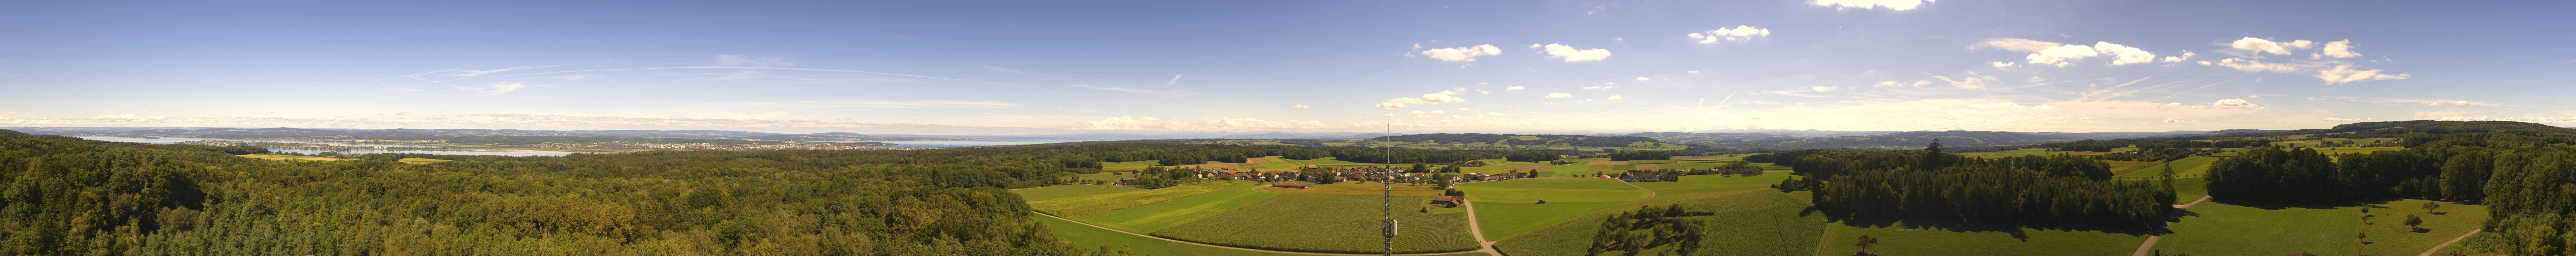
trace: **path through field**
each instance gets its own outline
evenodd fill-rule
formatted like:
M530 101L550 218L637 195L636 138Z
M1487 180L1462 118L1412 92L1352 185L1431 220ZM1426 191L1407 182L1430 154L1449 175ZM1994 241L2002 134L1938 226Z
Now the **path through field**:
M2150 236L2136 249L2132 256L2148 256L2155 244L2160 240L2161 234ZM2213 197L2205 196L2190 203L2175 205L2175 211L2181 211L2194 205L2205 202Z
M2448 241L2440 245L2435 246L2420 254L2417 256L2431 256L2438 252L2442 249L2452 245L2473 235L2477 234L2480 230L2473 229L2468 233Z

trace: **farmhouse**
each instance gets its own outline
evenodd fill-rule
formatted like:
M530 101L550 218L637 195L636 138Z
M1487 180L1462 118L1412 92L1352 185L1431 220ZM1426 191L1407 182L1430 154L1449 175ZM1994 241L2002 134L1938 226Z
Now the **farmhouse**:
M1305 184L1289 183L1275 183L1271 185L1275 187L1304 189L1310 186Z
M1446 207L1455 207L1464 202L1462 196L1446 195L1442 195L1438 196L1433 196L1432 204L1442 204Z
M1486 180L1490 180L1493 176L1483 173L1469 173L1465 175L1467 180L1482 181Z

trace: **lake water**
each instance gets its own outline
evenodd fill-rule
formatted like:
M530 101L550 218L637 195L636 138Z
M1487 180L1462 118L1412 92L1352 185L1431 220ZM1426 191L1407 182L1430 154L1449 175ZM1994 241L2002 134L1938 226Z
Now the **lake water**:
M458 150L436 149L371 149L349 150L294 149L268 148L273 152L288 152L310 154L316 154L324 152L337 152L341 154L404 153L456 155L536 156L561 156L573 153L569 152L526 150ZM303 143L368 148L448 148L443 146L389 143L362 143L316 142L272 140L201 138L188 138L172 137L150 138L106 136L70 136L86 139L106 141L147 143L158 144L171 144L181 142L203 140L257 142L294 143Z
M852 142L877 142L897 144L896 146L887 146L898 148L932 148L955 147L988 146L1017 145L1052 143L1092 141L1092 140L1066 139L978 139L974 140L938 140L916 141L816 141L821 142L847 143Z

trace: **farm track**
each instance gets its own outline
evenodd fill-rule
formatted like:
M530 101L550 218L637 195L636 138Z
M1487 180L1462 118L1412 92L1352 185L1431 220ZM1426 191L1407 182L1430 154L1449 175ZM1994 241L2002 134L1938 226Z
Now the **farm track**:
M2160 240L2161 234L2150 236L2133 252L2132 256L2148 256L2155 244ZM2206 202L2213 197L2205 196L2192 202L2178 205L2175 205L2174 211L2178 212L2200 203Z

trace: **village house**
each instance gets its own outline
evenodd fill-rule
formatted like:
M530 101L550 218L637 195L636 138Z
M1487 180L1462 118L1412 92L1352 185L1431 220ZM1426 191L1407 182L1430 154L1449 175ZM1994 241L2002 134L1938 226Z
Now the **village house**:
M1442 195L1438 196L1433 196L1432 204L1441 204L1445 207L1456 207L1460 204L1464 203L1462 196L1446 195Z

